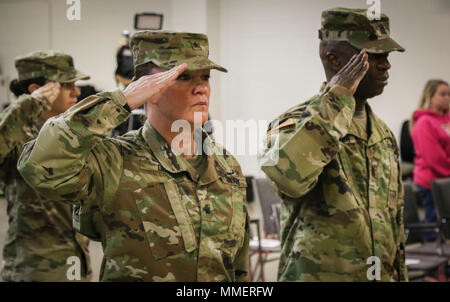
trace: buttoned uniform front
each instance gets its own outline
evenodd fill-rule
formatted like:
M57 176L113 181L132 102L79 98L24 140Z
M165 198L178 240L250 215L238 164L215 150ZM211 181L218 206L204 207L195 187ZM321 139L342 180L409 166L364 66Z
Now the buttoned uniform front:
M373 114L366 104L369 133L361 132L354 120L355 101L350 91L342 86L327 87L308 101L290 109L270 124L267 136L267 146L262 158L274 158L276 153L280 157L276 164L261 167L267 176L275 183L282 199L281 218L282 253L278 273L279 281L370 281L368 270L374 264L372 256L376 256L380 261L381 281L403 281L407 279L405 262L403 215L403 192L398 162L398 149L394 136L385 124Z
M102 241L104 252L101 276L102 281L248 281L248 219L245 201L245 179L236 160L204 133L205 145L210 155L203 157L207 162L205 171L200 175L180 156L175 155L162 137L148 121L140 130L130 132L124 136L111 139L105 137L113 128L124 121L131 113L124 107L126 100L122 92L118 90L113 92L106 92L87 98L59 117L49 120L44 126L37 140L27 145L19 164L19 170L30 185L43 194L47 194L56 200L68 202L78 206L76 224L80 232L94 239Z

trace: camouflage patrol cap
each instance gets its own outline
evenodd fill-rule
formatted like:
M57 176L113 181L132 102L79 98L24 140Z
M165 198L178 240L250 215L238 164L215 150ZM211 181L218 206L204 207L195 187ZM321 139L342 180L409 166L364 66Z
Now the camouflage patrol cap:
M183 63L188 64L187 71L194 71L206 69L216 69L223 72L228 72L225 68L208 59L209 52L208 39L205 34L193 33L188 33L165 31L154 31L148 30L137 32L131 37L130 46L133 52L134 67L150 62L161 68L168 69L172 68Z
M19 75L19 81L42 77L49 80L63 83L72 82L79 80L88 80L90 77L75 69L72 57L66 54L51 50L46 51L39 51L28 54L24 56L18 57L15 60L15 65Z
M390 37L389 19L385 14L381 14L379 20L375 19L371 21L367 16L368 10L364 9L335 8L322 11L322 26L319 32L319 38L323 41L347 41L353 46L358 49L366 49L368 53L384 53L394 51L404 51L406 50Z

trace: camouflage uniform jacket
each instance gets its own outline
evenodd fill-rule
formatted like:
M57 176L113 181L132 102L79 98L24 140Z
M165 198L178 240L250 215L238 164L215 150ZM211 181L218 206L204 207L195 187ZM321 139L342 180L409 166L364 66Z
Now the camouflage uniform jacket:
M371 133L367 140L359 137L352 121L356 103L349 90L340 86L334 86L309 100L287 111L269 125L267 145L264 156L279 152L279 162L275 165L261 168L277 186L282 199L281 220L282 252L278 275L280 281L368 281L367 272L372 263L366 264L369 257L378 256L381 262L381 281L402 281L407 278L405 264L403 215L403 189L399 171L398 150L394 136L385 124L375 116L367 105L367 112ZM279 121L278 134L275 126ZM275 143L279 139L279 148Z
M44 201L23 179L17 170L16 165L25 143L37 137L39 130L44 122L40 117L42 111L50 109L50 104L43 96L33 97L29 95L22 95L17 102L12 104L0 114L0 182L5 190L7 205L7 213L10 220L3 251L4 265L1 275L5 281L68 281L66 275L67 271L71 266L66 263L68 258L72 256L78 256L82 264L81 273L83 277L90 273L89 257L87 251L87 240L80 237L74 230L72 223L72 210L70 205Z
M78 222L81 233L102 241L104 252L101 276L102 281L248 281L248 221L245 200L246 182L234 157L223 155L224 151L210 140L207 145L213 150L212 155L207 157L208 164L205 172L201 176L190 170L185 162L174 154L166 142L148 122L140 129L116 138L104 138L110 131L129 117L130 112L123 107L126 103L125 95L119 90L89 97L73 107L64 114L47 122L35 143L27 145L19 163L19 171L37 190L58 200L70 202L78 206Z

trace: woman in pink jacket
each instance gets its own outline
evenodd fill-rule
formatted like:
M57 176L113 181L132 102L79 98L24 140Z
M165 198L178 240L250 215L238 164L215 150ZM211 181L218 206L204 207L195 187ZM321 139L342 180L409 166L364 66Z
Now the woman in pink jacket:
M417 110L413 113L413 117L411 123L412 137L416 154L415 160L414 177L413 181L418 186L422 199L425 212L425 222L432 222L437 220L434 205L430 188L430 182L440 178L450 177L450 117L449 113L450 95L450 91L448 83L442 80L429 80L425 87ZM427 241L432 241L436 239L436 234L432 232L425 233Z

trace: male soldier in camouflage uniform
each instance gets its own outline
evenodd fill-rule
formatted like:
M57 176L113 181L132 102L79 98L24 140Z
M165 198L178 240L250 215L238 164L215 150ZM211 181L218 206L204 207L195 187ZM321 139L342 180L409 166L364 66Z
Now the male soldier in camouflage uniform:
M19 99L0 114L0 183L4 183L9 220L9 226L3 251L4 266L1 273L2 279L6 281L68 281L67 271L72 268L72 263L66 263L69 257L76 256L80 261L80 271L82 280L88 280L90 276L90 267L87 246L88 241L76 233L72 225L72 213L71 206L57 202L44 201L23 179L15 167L26 142L36 138L47 117L63 112L75 103L80 90L73 84L77 80L90 78L74 69L72 56L52 51L30 53L32 54L16 59L15 64L20 78L12 82L11 87L21 87L18 92L13 88L15 94L20 95ZM41 88L36 82L42 82Z
M133 35L130 43L134 54L135 80L123 91L104 92L84 100L63 115L47 122L36 141L26 147L18 167L27 181L42 193L61 201L73 203L78 206L79 228L82 233L102 241L104 254L101 276L102 281L248 281L248 220L245 202L245 181L239 165L233 157L228 155L203 132L204 143L206 154L191 157L187 154L177 155L171 146L176 133L171 132L172 121L184 119L192 126L194 113L199 111L203 124L207 119L209 100L209 69L226 70L208 59L208 39L202 34L144 31ZM104 136L130 116L130 110L138 107L146 103L148 120L142 128L120 137L108 139Z
M407 279L404 258L403 194L398 162L398 150L394 136L388 128L371 110L366 100L382 93L387 81L390 65L387 59L389 52L405 50L389 37L389 21L384 14L380 20L369 21L365 10L337 8L324 11L322 15L322 27L318 33L321 40L320 54L328 82L316 96L305 102L290 109L271 123L267 137L268 143L263 159L279 154L279 160L274 166L262 166L263 170L276 185L283 201L281 214L282 228L282 253L278 275L279 281L368 281L374 275L366 273L375 262L368 258L374 255L380 259L381 281L403 281Z

